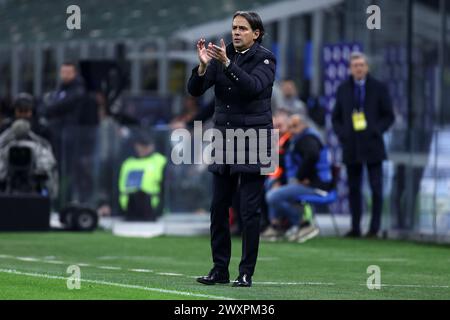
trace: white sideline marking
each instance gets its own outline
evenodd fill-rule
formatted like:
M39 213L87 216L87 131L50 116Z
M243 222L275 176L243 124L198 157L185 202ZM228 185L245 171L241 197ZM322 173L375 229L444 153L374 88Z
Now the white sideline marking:
M42 262L52 264L58 264L60 265L65 263L63 261L51 260L45 261L47 260L42 260Z
M379 260L375 259L376 261L385 262L407 262L410 260L403 258L380 258Z
M148 287L143 286L139 285L134 285L119 283L103 281L86 279L81 279L82 282L104 285L111 286L148 291L163 293L173 294L177 295L197 297L204 298L222 300L235 300L235 299L228 297L211 295L195 293L183 291L165 289ZM65 277L46 274L23 272L12 269L0 269L0 273L6 273L18 275L35 277L40 278L64 280L68 279Z
M39 261L39 259L30 257L16 257L16 259L23 261L33 261L31 262Z
M73 264L76 265L80 267L90 267L91 265L87 263L77 263Z
M157 275L172 276L183 276L183 274L175 273L171 273L164 272L160 273L156 273Z
M127 269L130 271L135 272L148 273L153 272L153 270L145 269Z
M296 285L303 286L307 285L314 286L335 286L335 283L307 282L279 282L271 281L259 282L255 281L254 284L267 285ZM72 264L66 262L54 260L41 260L36 258L28 257L17 257L9 255L0 255L0 258L11 259L15 259L27 262L41 262L55 264ZM382 287L393 287L416 288L436 288L449 289L450 285L429 285L407 284L381 284ZM122 267L106 266L96 266L85 263L74 263L81 267L91 267L108 270L122 270ZM161 272L154 274L165 276L184 276L188 278L196 278L200 276L186 276L179 273ZM378 261L382 260L387 261L398 262L403 261L408 259L397 258L399 259L391 258L384 258L371 260L370 261ZM127 269L128 271L145 273L149 273L154 272L153 270L145 269ZM358 261L355 259L348 259L348 261ZM360 261L369 261L368 259L361 259ZM367 284L360 284L360 286L367 286ZM5 269L0 269L0 271ZM63 279L67 279L62 277L61 277Z
M110 270L120 270L123 268L111 266L98 266L97 268L101 269Z

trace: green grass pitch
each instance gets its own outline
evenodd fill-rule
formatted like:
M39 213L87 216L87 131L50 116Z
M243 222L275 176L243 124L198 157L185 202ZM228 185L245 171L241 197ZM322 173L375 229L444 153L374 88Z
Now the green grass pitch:
M195 276L206 274L211 266L209 237L161 237L150 239L126 238L116 237L107 232L100 231L89 234L57 232L47 233L0 233L0 299L274 299L279 300L300 299L450 299L450 247L396 241L366 240L353 240L333 238L318 238L303 244L289 243L261 243L258 264L253 280L255 285L251 288L234 288L228 285L204 286L195 282ZM381 268L381 290L369 290L366 285L368 276L367 267L375 264ZM67 289L68 265L80 265L81 284L80 289ZM233 240L233 252L230 270L232 280L236 277L241 248L240 238Z

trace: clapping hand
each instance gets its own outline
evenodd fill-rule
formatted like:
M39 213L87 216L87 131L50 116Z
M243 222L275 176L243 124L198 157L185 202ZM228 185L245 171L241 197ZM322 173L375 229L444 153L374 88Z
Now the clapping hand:
M207 53L207 50L205 46L205 39L201 38L197 43L197 51L200 63L201 64L205 66L210 62L211 58ZM209 43L209 45L212 45L212 43Z
M225 64L228 60L228 58L226 54L226 47L225 43L223 39L221 39L220 42L220 47L216 46L211 43L209 43L207 50L207 54L209 58L213 58L219 61L223 64Z

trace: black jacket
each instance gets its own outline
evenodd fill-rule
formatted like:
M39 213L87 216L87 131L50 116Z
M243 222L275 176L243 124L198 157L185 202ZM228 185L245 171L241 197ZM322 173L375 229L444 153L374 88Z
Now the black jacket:
M365 103L363 109L367 122L367 126L366 130L357 132L353 130L352 114L357 105L354 92L355 84L352 77L341 84L337 90L336 103L332 115L332 122L334 130L338 137L343 149L343 161L345 164L368 163L373 163L382 161L386 159L386 152L383 137L383 133L388 130L393 123L395 119L390 97L386 86L379 81L369 75L366 80L365 89L366 93L365 98Z
M200 96L211 86L215 85L215 107L213 119L216 129L220 130L224 136L223 145L226 146L225 129L241 129L245 130L251 128L265 130L265 134L257 137L267 139L269 152L270 150L270 135L267 131L273 129L271 107L272 88L275 76L276 60L274 55L270 51L263 47L259 43L255 43L245 54L236 53L233 44L227 46L227 55L231 62L227 69L221 63L213 59L210 63L204 76L198 76L198 67L194 68L188 83L188 92L194 96ZM230 172L235 173L239 172L258 173L263 165L259 161L256 163L230 164ZM223 173L226 165L220 164L212 164L208 169L213 172ZM245 156L248 160L249 152L246 144ZM236 152L237 142L234 147Z
M318 162L320 158L320 154L323 147L322 142L318 138L311 135L305 135L301 138L295 141L295 143L291 143L289 152L300 155L302 159L301 165L298 169L296 173L296 178L300 181L307 179L310 181L309 187L324 190L330 190L332 186L332 183L326 182L321 181L318 175L316 167Z
M75 80L69 83L60 85L57 90L53 102L44 110L45 117L57 119L57 123L62 126L71 125L79 125L83 124L81 120L85 115L85 108L87 100L87 97L83 82L80 78L76 78ZM93 109L97 114L96 108Z

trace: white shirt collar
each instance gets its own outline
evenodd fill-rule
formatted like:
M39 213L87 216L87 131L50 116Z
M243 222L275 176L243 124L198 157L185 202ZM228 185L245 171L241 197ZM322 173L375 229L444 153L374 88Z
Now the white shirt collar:
M365 85L366 81L366 78L364 78L360 80L355 80L355 83L361 86Z
M244 54L251 49L249 48L243 51L234 50L236 51L236 53Z

